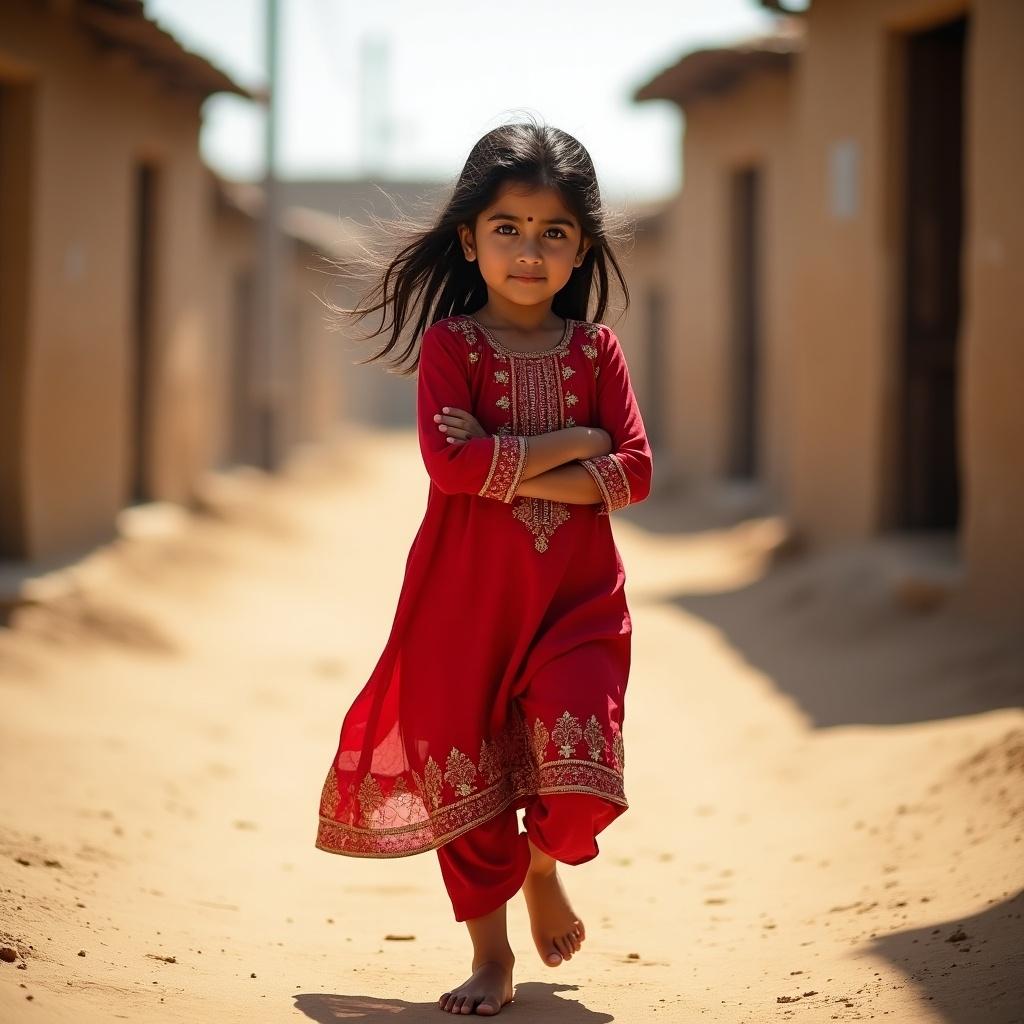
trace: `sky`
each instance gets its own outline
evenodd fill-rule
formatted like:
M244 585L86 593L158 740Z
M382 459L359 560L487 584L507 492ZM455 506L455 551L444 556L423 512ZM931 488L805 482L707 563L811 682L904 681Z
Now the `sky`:
M725 44L769 29L773 17L754 0L633 0L612 4L594 0L521 0L515 5L473 0L280 0L281 93L278 173L283 177L369 177L446 181L457 176L473 143L487 131L525 110L574 135L590 150L605 197L640 203L670 194L679 187L681 112L666 101L633 102L634 90L692 49ZM263 52L264 0L145 0L145 11L189 49L201 54L243 85L260 86L265 80ZM227 95L210 97L205 106L201 145L205 161L228 178L251 179L262 175L262 114L257 104Z

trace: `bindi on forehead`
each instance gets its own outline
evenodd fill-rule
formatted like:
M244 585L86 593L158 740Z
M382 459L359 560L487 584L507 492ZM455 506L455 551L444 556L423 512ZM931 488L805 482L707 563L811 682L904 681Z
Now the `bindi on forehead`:
M532 216L528 216L527 219L528 222L532 222L534 218Z

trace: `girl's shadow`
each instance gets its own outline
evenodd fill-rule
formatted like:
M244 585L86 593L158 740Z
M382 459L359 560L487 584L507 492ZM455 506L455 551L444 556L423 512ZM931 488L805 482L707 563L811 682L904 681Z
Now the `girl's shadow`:
M322 993L302 993L294 995L295 1007L318 1024L334 1024L338 1022L359 1021L371 1024L393 1023L400 1020L405 1024L442 1024L447 1019L456 1020L478 1015L450 1014L441 1010L436 1003L417 1003L375 996ZM556 983L526 982L515 985L513 1002L505 1006L497 1017L501 1019L521 1018L537 1024L608 1024L616 1019L611 1014L588 1009L577 1000L558 998L554 993L579 990L577 985Z

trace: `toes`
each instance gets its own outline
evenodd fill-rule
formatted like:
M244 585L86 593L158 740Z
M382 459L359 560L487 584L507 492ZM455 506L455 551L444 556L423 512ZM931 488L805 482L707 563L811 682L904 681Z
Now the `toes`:
M488 997L481 1001L475 1011L480 1015L494 1015L498 1013L500 1009L496 1001Z
M566 936L566 940L570 943L574 952L579 952L581 948L581 943L575 933L570 933Z
M581 942L586 939L586 931L584 923L581 921L576 921L577 929L577 933Z
M557 966L562 962L562 958L561 954L555 951L550 951L546 957L546 962L551 966Z

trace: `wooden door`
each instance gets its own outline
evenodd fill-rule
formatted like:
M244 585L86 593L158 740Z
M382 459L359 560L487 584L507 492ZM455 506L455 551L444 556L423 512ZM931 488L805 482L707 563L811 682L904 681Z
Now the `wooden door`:
M958 524L959 478L957 464L957 353L961 314L963 71L966 18L908 37L906 56L906 113L905 290L904 294L901 483L901 526L912 528L950 528Z

